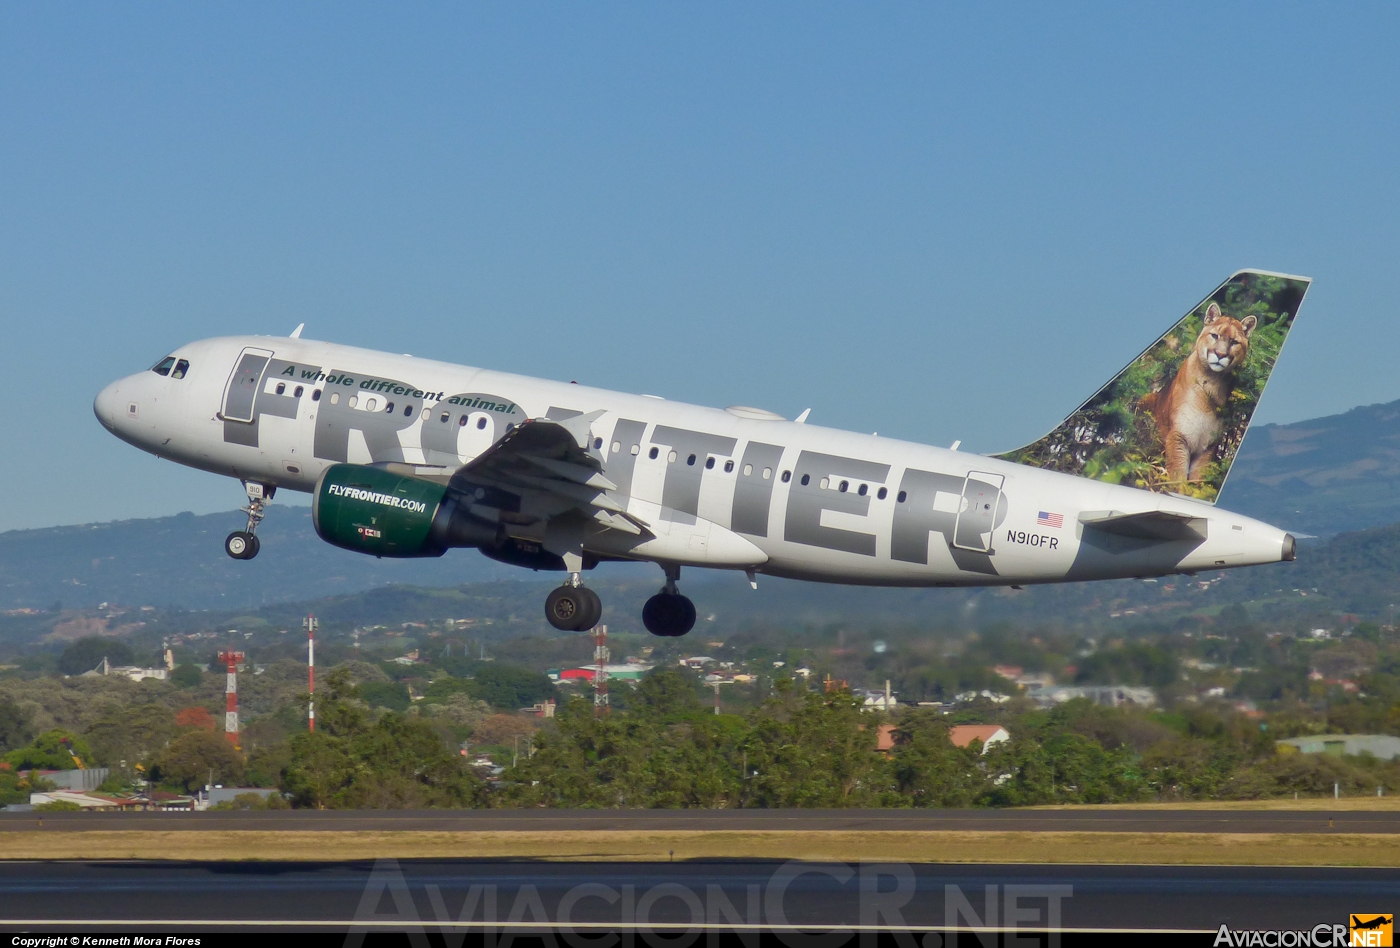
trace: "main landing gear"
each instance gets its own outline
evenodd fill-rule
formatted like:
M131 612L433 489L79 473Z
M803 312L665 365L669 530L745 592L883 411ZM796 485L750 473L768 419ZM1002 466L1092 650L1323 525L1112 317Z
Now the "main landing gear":
M569 581L552 591L546 598L545 609L547 621L555 628L561 631L586 631L595 627L601 618L603 609L601 601L597 594L583 585L579 573L573 573Z
M676 637L683 636L692 629L696 621L696 610L692 600L678 592L676 584L679 579L680 566L663 566L666 572L666 584L659 593L648 599L643 610L643 622L648 631L655 635L665 637Z
M244 484L250 505L240 509L248 515L246 530L232 532L225 538L225 552L234 559L249 560L255 557L260 549L260 543L256 535L256 529L265 516L267 502L271 500L275 493L275 487L246 481Z

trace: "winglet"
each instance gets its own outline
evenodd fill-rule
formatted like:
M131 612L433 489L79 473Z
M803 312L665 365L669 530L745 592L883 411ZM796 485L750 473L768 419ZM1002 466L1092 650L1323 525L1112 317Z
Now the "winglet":
M798 424L805 424L811 412L811 408L807 408L798 416L793 420Z
M289 338L299 339L306 323L301 323L290 333Z

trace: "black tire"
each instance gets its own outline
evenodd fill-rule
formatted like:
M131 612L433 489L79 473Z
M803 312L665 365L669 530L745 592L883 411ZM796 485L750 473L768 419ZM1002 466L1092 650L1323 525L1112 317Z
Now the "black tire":
M583 595L586 601L586 610L579 620L576 631L589 631L598 625L602 617L603 607L600 597L592 590L586 587L579 587L577 591Z
M581 587L562 586L553 590L546 598L545 609L546 618L550 625L561 631L579 631L578 622L587 617L590 603L586 595L586 590Z
M666 637L680 637L692 629L696 620L696 612L693 603L685 596L662 592L650 598L643 607L643 622L648 631L655 635Z
M236 531L226 536L225 547L226 553L232 558L242 560L252 559L257 554L259 547L257 539L253 534L243 531Z

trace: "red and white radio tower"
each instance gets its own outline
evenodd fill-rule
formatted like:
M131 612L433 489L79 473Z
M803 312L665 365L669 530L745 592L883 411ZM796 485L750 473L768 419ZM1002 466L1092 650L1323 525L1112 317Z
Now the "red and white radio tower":
M309 614L303 621L303 627L308 631L308 691L309 695L308 716L308 732L314 732L315 717L314 712L314 633L318 624L314 615Z
M610 651L607 646L607 625L595 626L589 633L595 643L594 662L594 709L595 717L606 717L610 712L607 665L610 658Z
M246 658L242 651L222 650L218 654L219 661L227 666L225 736L235 748L239 748L238 737L239 727L237 681L237 667Z

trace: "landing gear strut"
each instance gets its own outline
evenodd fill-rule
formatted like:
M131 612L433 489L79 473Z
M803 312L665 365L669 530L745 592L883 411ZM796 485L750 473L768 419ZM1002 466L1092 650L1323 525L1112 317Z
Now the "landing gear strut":
M574 572L568 582L553 590L546 598L545 609L547 621L555 628L561 631L586 631L595 627L601 619L603 608L599 595L582 585L579 573Z
M650 598L644 606L642 618L646 629L654 635L665 637L678 637L684 635L692 629L696 620L696 610L692 600L678 592L676 585L679 579L680 569L678 565L663 566L666 572L666 584L658 594Z
M256 535L256 529L265 516L267 502L271 500L275 493L275 487L247 481L243 482L249 502L247 507L240 509L248 515L246 530L236 531L226 536L225 545L226 553L234 559L247 560L254 558L260 550L260 543Z

